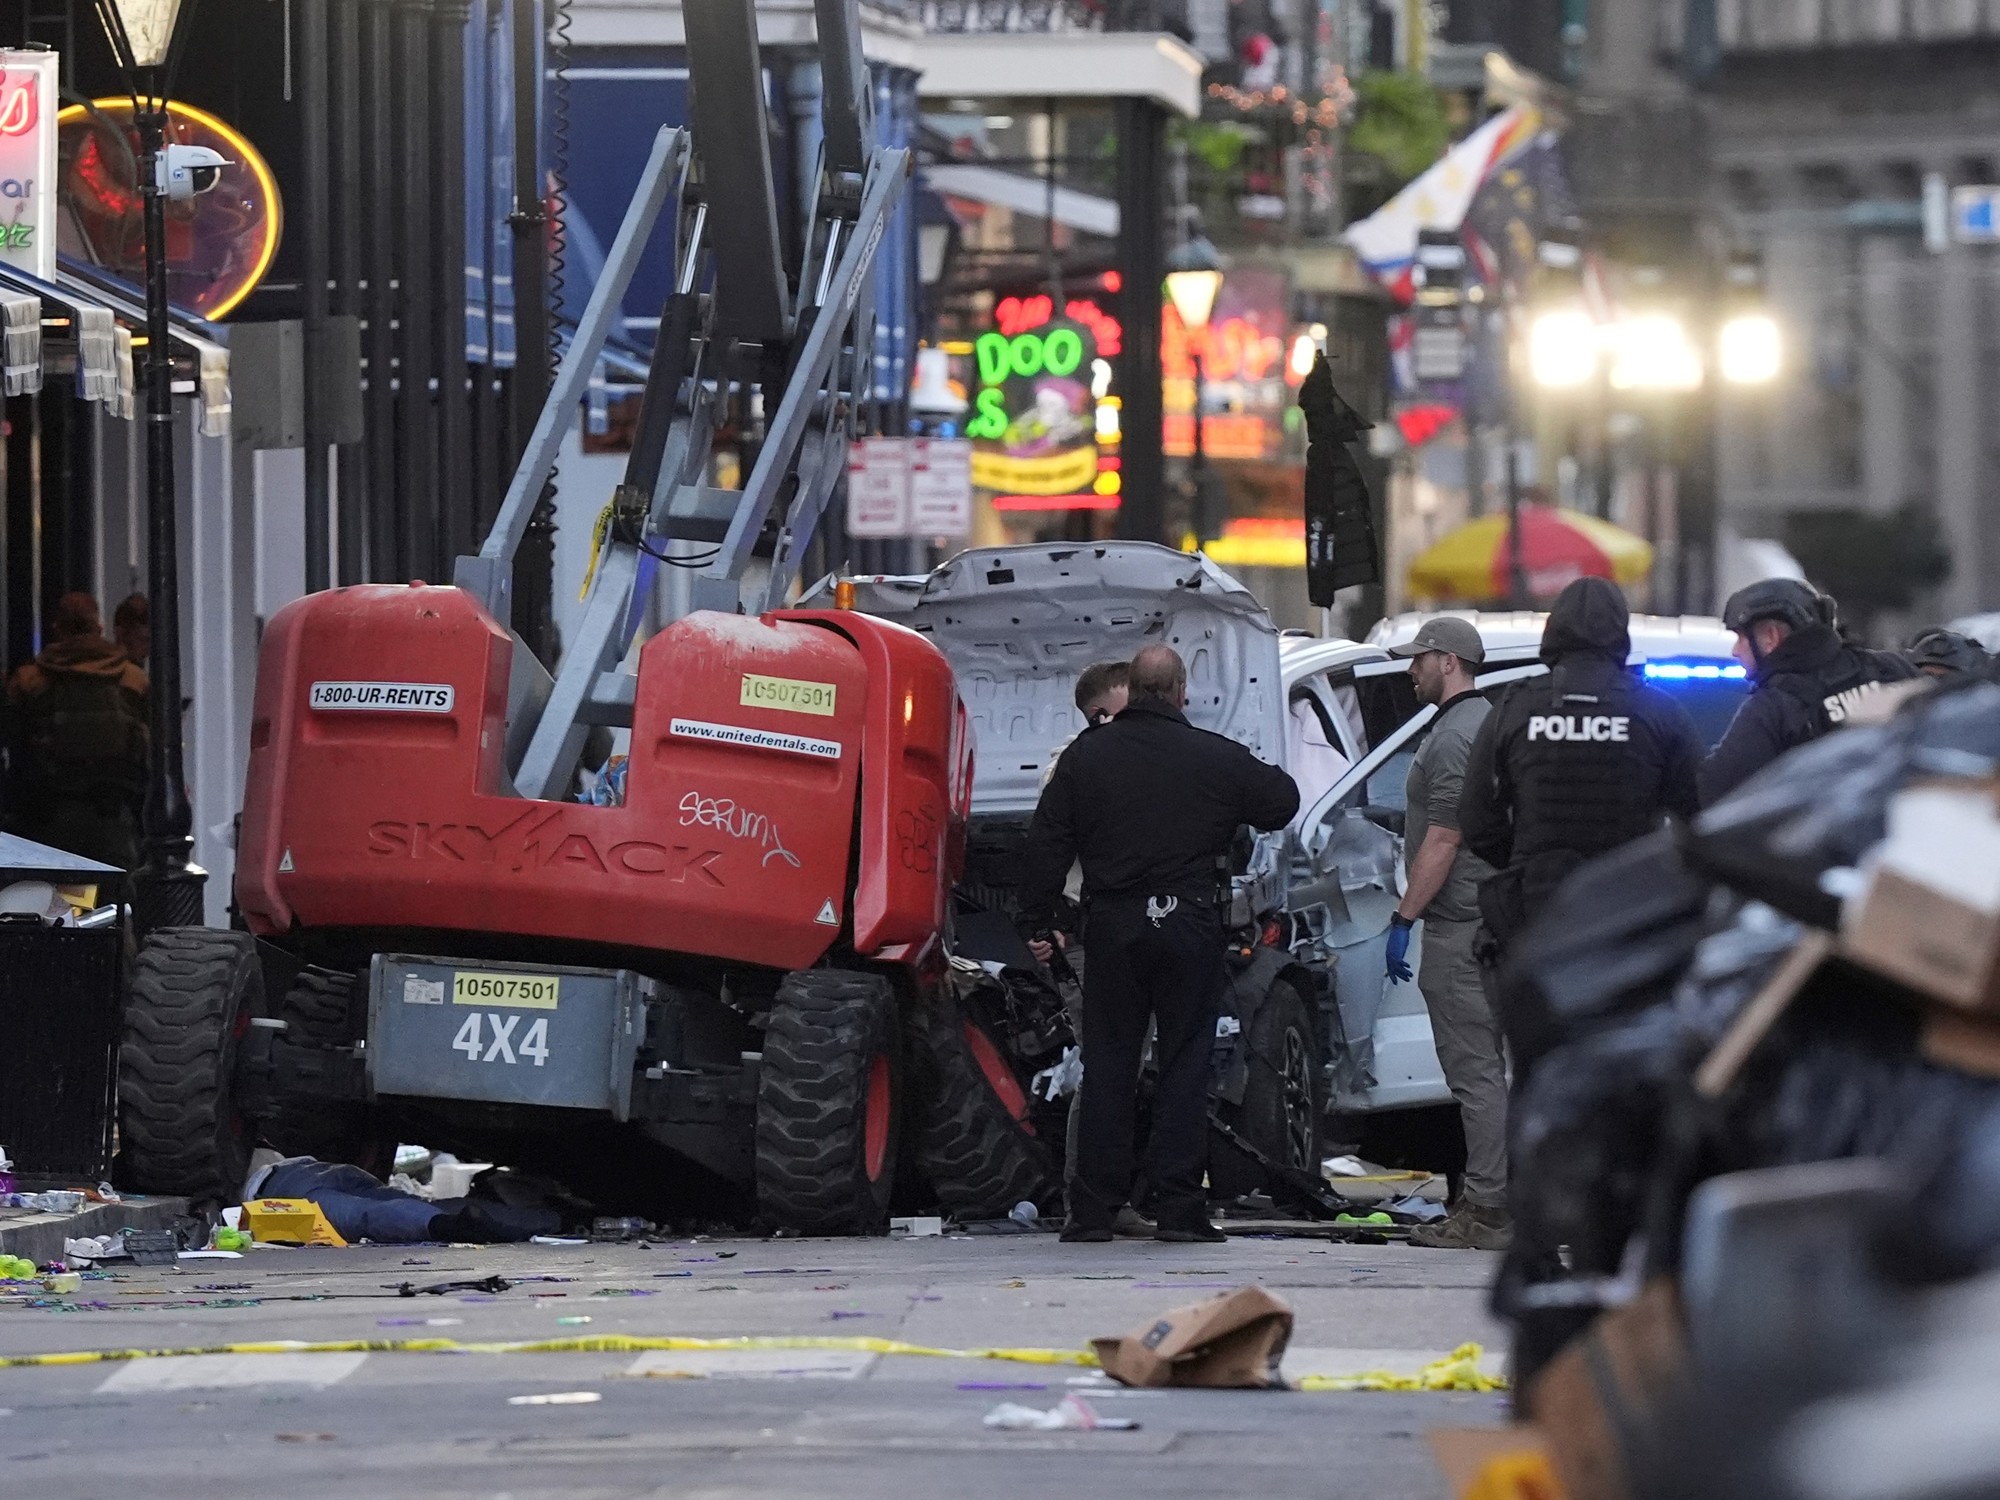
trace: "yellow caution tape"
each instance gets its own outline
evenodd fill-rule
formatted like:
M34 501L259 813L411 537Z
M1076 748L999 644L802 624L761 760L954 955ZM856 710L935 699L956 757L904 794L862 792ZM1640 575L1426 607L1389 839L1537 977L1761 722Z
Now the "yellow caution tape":
M579 603L586 599L600 561L613 516L613 503L608 502L598 515L592 529L591 549L587 566L578 595Z
M1424 1391L1489 1392L1507 1390L1509 1384L1504 1378L1485 1374L1478 1367L1485 1350L1478 1343L1467 1343L1410 1375L1378 1370L1348 1375L1315 1375L1302 1377L1294 1384L1301 1391Z
M1027 1348L947 1349L876 1337L791 1336L714 1338L604 1335L515 1342L468 1342L443 1338L390 1340L268 1341L174 1348L85 1351L8 1356L0 1356L0 1368L77 1365L140 1359L223 1354L239 1355L309 1353L443 1353L466 1354L555 1353L635 1353L653 1351L706 1351L808 1349L961 1359L998 1360L1030 1364L1096 1367L1096 1357L1088 1351Z
M0 1368L66 1366L172 1357L314 1353L438 1353L461 1354L630 1353L661 1351L828 1350L876 1354L1095 1368L1099 1362L1090 1350L997 1347L952 1349L866 1336L755 1336L721 1337L601 1335L525 1341L473 1342L444 1338L312 1341L278 1340L169 1348L80 1351L0 1356ZM1481 1373L1477 1367L1484 1350L1478 1344L1466 1344L1411 1376L1381 1371L1345 1376L1306 1376L1294 1384L1301 1391L1495 1391L1507 1389L1505 1380Z

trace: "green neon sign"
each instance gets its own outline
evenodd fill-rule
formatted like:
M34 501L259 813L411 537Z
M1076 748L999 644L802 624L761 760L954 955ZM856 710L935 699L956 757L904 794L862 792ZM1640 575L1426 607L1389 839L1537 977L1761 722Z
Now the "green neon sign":
M1011 378L1031 378L1044 373L1062 378L1074 374L1084 364L1085 350L1081 334L1074 328L1059 326L1044 332L1026 332L1009 337L995 330L982 334L974 344L982 386L999 387Z

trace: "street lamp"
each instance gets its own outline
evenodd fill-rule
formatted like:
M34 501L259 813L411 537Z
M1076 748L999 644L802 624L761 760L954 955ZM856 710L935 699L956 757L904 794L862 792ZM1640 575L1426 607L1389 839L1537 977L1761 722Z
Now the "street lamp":
M153 624L149 703L150 752L143 814L144 850L140 871L134 872L134 901L140 930L200 924L206 873L190 863L192 811L184 788L171 345L163 204L169 186L166 145L167 105L161 79L170 57L181 0L93 0L132 99L141 152L138 173L143 203L147 322L145 356L148 475L148 583Z
M1208 515L1208 478L1202 419L1205 333L1221 288L1223 273L1215 247L1204 238L1196 237L1169 256L1170 269L1165 279L1167 293L1186 332L1194 369L1193 394L1193 431L1190 475L1194 501L1194 527L1197 545L1204 540Z
M1613 389L1662 392L1686 392L1698 389L1704 380L1701 355L1690 339L1685 323L1668 313L1645 313L1626 318L1612 328L1610 341L1612 350L1609 380Z
M1776 322L1766 313L1743 313L1729 318L1722 324L1718 339L1719 371L1724 382L1739 385L1767 384L1778 376L1782 361L1782 342Z

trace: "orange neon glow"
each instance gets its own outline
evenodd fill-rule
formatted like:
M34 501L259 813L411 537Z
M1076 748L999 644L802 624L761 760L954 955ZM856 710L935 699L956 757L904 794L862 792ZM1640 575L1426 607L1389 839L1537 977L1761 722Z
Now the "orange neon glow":
M216 192L170 208L168 255L170 268L193 257L198 236L197 213L236 214L238 222L223 224L222 236L240 235L248 239L248 254L234 259L226 276L218 278L192 308L212 321L225 317L259 285L273 262L282 234L282 204L275 175L253 144L230 124L198 107L171 100L167 102L170 137L182 142L205 135L215 138L223 154L249 174L250 182L225 199L232 187L228 168ZM136 186L126 177L131 167L107 160L96 130L80 143L64 142L65 192L75 210L85 198L114 232L138 220L141 210ZM130 133L133 106L130 98L102 98L89 106L71 105L58 112L57 127L78 130L90 125L92 113Z

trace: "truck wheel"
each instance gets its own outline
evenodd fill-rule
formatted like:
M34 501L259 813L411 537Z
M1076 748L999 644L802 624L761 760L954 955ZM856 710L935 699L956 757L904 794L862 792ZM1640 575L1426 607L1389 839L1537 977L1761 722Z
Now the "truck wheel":
M119 1051L118 1082L123 1157L133 1184L144 1191L233 1204L240 1194L256 1139L235 1107L234 1068L243 1034L262 1003L262 974L251 934L198 927L154 930L140 948Z
M935 1086L927 1103L920 1149L923 1168L943 1206L962 1218L1003 1218L1022 1200L1036 1200L1049 1188L1050 1152L1037 1137L1030 1115L1032 1102L999 1044L979 1021L947 1002L933 1011L925 1040L935 1073Z
M874 1233L885 1225L894 1183L902 1088L896 996L887 978L863 973L822 969L787 974L772 1003L759 1072L755 1163L758 1206L763 1218L777 1227L810 1234Z
M288 1155L310 1155L324 1161L369 1165L378 1145L369 1133L367 1110L357 1103L318 1098L281 1100L265 1131L272 1145ZM358 975L310 966L301 971L278 1007L278 1017L288 1023L285 1035L288 1041L323 1048L349 1048L356 1038L351 1011Z
M1271 991L1252 1024L1248 1076L1243 1099L1231 1119L1226 1105L1224 1117L1236 1132L1276 1163L1319 1176L1321 1133L1326 1087L1310 1011L1303 997L1289 980L1274 980ZM1211 1197L1229 1199L1262 1190L1281 1195L1282 1184L1270 1180L1264 1166L1217 1137L1211 1144L1209 1171Z

